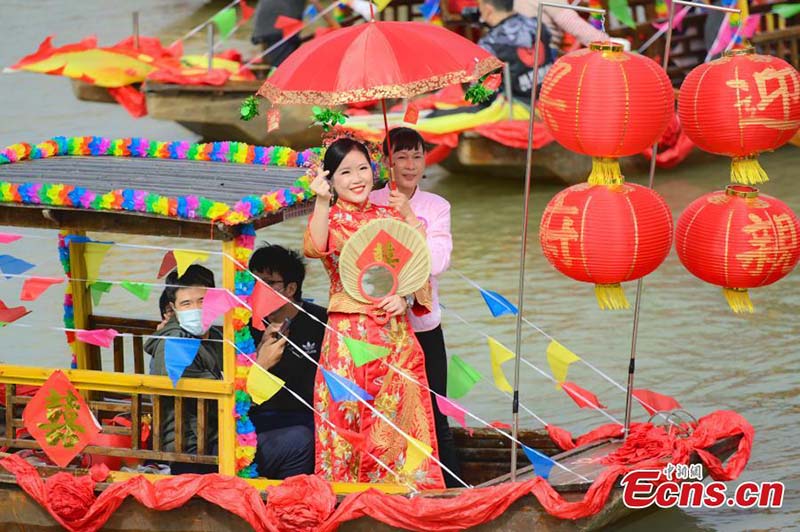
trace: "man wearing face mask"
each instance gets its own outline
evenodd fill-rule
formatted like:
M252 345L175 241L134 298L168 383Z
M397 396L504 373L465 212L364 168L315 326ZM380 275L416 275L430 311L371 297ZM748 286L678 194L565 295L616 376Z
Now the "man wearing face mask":
M145 351L153 356L151 373L157 375L167 375L165 359L165 338L199 338L203 340L193 361L183 372L182 378L222 379L223 347L221 331L215 327L207 329L202 326L202 308L206 289L215 287L213 272L197 264L188 267L183 276L179 276L174 269L166 278L166 298L174 314L145 346ZM261 475L275 480L313 471L313 439L304 434L310 429L304 426L276 428L266 431L265 436L269 444L259 451L259 457L266 466L258 468ZM190 454L197 453L197 400L183 399L183 451ZM170 452L175 450L175 420L174 399L164 396L161 401L161 432L162 450ZM211 455L217 452L217 432L218 420L216 407L209 407L206 412L207 420L206 448ZM267 370L279 361L283 345L276 342L268 349L259 349L257 362ZM215 466L181 463L170 463L173 474L190 473L210 473L218 471Z

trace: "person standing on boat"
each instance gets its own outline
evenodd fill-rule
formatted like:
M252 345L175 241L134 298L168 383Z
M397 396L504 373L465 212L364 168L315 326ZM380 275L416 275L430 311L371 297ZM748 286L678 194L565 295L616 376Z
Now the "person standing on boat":
M166 364L166 338L198 338L203 340L193 361L185 369L182 378L222 379L223 355L223 336L217 327L206 328L202 323L203 300L207 289L215 287L213 272L202 266L193 263L180 277L175 269L166 278L166 297L175 315L145 343L145 351L153 356L151 373L155 375L168 375ZM271 478L280 479L309 472L313 458L313 443L308 436L308 427L277 428L266 433L270 442L268 461L273 465L271 470L264 472ZM207 448L211 454L217 453L217 434L218 420L216 408L209 408L207 412L206 435L197 434L197 403L195 399L184 399L182 412L183 446L182 453L197 454L197 439L205 435ZM164 396L161 401L161 422L159 428L163 452L175 452L175 417L174 398ZM170 464L172 474L217 472L216 466L176 462Z
M275 24L279 16L283 16L302 20L305 7L305 0L264 0L259 2L256 8L254 26L251 42L256 45L260 44L264 51L284 39L281 29L275 28ZM266 56L266 63L271 66L277 66L296 49L300 46L300 34L291 37Z
M424 355L406 316L408 305L404 298L396 294L384 298L375 305L361 303L348 295L342 285L339 270L339 256L345 242L361 227L374 219L386 217L404 220L417 230L424 232L424 223L408 208L395 201L392 207L377 207L369 201L374 177L369 150L365 145L350 138L340 138L327 147L322 166L310 185L317 198L304 238L305 256L321 259L331 281L328 315L330 329L326 331L320 358L321 367L355 383L372 396L374 408L413 438L431 447L433 456L439 455L430 395L419 383L427 384ZM409 443L404 436L359 401L334 402L320 370L316 377L314 392L314 408L337 428L333 429L326 423L318 422L316 437L316 472L328 480L350 482L396 482L395 476L379 465L376 458L407 482L422 488L443 488L444 484L441 468L430 458L423 459L417 469L407 473L403 471ZM389 355L356 368L342 337L348 337L388 348ZM431 307L429 286L415 293L417 303ZM389 368L389 364L402 369L413 381Z
M257 347L257 362L285 382L284 387L263 404L250 406L249 416L258 434L258 442L256 460L261 476L268 476L274 468L270 462L275 458L271 451L273 447L271 436L274 430L295 426L298 447L308 445L311 451L304 474L312 474L314 469L313 452L315 423L313 412L284 388L288 388L297 394L309 405L313 405L313 389L317 366L294 348L298 346L313 359L318 362L328 316L324 308L302 299L302 288L306 272L304 261L298 253L278 245L267 245L256 249L249 261L249 270L274 290L294 303L287 303L268 316L268 328L266 332L257 329L251 325L250 330ZM278 331L290 339L291 343L282 338Z
M514 0L478 0L481 21L490 27L490 31L478 41L478 45L509 65L513 97L529 103L533 84L534 42L539 22L536 18L530 18L514 12ZM550 45L550 34L545 26L541 34L542 40L539 52L539 68L538 79L540 84L555 59L555 51Z
M399 213L405 217L413 212L424 224L427 242L431 255L431 279L432 309L424 313L412 309L408 314L409 321L424 352L426 374L432 391L442 396L446 396L447 376L447 357L441 323L441 311L438 301L438 276L449 268L452 249L452 241L449 202L440 196L420 189L419 185L425 173L425 147L423 138L416 130L406 127L398 127L390 130L388 141L384 139L383 150L386 157L391 144L394 179L397 185L397 191L388 186L370 193L370 201L376 205L388 206L394 204L399 205L406 210ZM442 463L458 476L460 470L453 436L446 416L441 413L432 393L431 397L436 425L437 438ZM448 487L461 487L458 481L445 471L445 482Z

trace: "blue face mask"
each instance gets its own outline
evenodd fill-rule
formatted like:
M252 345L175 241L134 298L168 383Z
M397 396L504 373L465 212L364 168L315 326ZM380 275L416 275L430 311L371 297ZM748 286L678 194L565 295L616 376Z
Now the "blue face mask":
M207 332L208 328L204 327L202 323L202 309L189 309L191 310L176 311L176 315L179 323L182 329L191 334L198 337L202 336Z

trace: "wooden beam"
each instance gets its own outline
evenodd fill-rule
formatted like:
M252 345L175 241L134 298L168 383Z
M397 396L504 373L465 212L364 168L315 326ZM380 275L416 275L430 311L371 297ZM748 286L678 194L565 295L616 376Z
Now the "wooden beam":
M223 345L223 376L225 384L229 385L232 391L228 396L221 398L217 401L218 415L218 436L219 470L221 474L236 475L235 453L236 439L236 427L233 415L235 404L235 397L233 391L233 384L236 372L235 366L236 354L234 347L233 311L228 311L225 316L224 321L223 337L225 341ZM235 255L235 241L224 241L222 246L223 260L222 287L235 294L235 266L232 259Z
M85 279L87 270L84 256L85 244L72 242L69 244L70 272L71 278L70 283L72 295L74 324L75 329L89 329L89 317L92 313L92 304ZM86 343L76 340L73 345L78 369L100 370L102 368L94 366L100 361L92 359L100 357L94 357L89 347ZM70 233L80 236L85 236L85 232L78 230L70 230Z

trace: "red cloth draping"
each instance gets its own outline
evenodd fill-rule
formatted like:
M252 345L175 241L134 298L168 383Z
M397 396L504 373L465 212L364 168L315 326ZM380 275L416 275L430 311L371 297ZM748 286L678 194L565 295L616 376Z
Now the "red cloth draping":
M257 490L241 479L216 475L183 475L166 478L154 484L139 476L112 485L95 498L94 483L107 477L108 471L104 466L93 468L91 476L77 477L67 473L60 473L45 481L32 466L15 454L4 458L0 464L17 478L17 484L68 530L94 531L99 529L129 495L144 506L156 510L169 510L181 507L193 496L200 497L233 513L245 520L257 531L297 531L316 530L332 532L343 522L367 516L387 524L413 530L447 532L476 526L496 518L521 497L532 494L549 514L562 519L578 519L590 516L601 510L618 479L630 470L661 468L668 453L673 464L687 463L692 452L697 452L715 480L726 481L736 479L749 459L754 433L752 426L736 412L718 411L698 420L691 435L681 438L663 428L644 423L633 424L630 441L606 459L609 464L588 490L582 500L566 502L541 476L522 482L465 490L450 498L407 497L400 495L390 495L374 490L349 495L334 509L335 498L329 484L314 476L300 476L289 479L279 486L268 488L268 499L265 507ZM550 426L548 430L555 441L564 448L619 435L619 424L608 424L574 440L566 430ZM716 457L702 450L720 439L736 435L742 436L737 450L724 467ZM648 449L635 463L627 463L638 449Z

